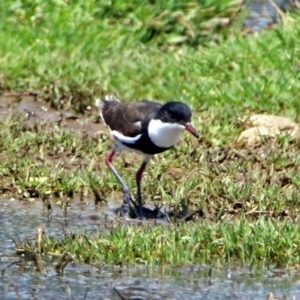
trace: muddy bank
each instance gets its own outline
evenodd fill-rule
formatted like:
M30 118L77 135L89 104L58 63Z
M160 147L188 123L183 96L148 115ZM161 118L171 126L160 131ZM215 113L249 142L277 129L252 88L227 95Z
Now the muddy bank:
M106 129L105 127L97 121L97 114L95 109L89 106L85 108L85 113L78 116L73 112L72 108L59 110L51 107L51 104L44 101L39 98L38 93L23 93L25 94L11 93L6 93L0 94L0 120L13 116L21 118L21 120L26 120L29 126L32 126L36 123L48 124L50 128L55 124L77 133L87 134L91 136L91 137L96 136Z

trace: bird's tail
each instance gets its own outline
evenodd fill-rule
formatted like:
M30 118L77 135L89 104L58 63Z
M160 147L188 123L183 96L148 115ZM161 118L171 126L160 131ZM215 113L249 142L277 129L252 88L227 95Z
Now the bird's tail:
M114 98L114 97L110 95L106 95L103 99L99 99L101 98L95 100L95 105L98 109L101 120L104 124L106 124L105 120L103 116L103 111L109 106L113 103L115 102L119 102L120 101Z
M102 123L106 124L104 119L103 117L103 113L104 103L102 99L96 99L95 101L95 105L98 109L99 113Z

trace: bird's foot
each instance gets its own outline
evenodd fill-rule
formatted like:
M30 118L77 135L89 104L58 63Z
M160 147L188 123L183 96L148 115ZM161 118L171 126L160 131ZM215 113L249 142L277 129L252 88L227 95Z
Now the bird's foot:
M123 217L128 216L130 215L131 207L130 205L131 197L129 192L125 192L123 198L123 203L120 209L120 216Z
M145 219L143 211L143 207L139 205L138 206L137 210L138 218L141 220Z
M136 201L134 201L131 197L131 202L132 202L134 207L132 209L131 207L130 213L131 211L130 216L135 219L137 218L141 220L146 219L144 216L144 209L142 205L139 204L141 203L136 203Z
M137 204L131 197L129 192L125 191L123 197L123 202L121 207L119 211L121 217L124 217L129 216L129 217L134 219L137 218L141 220L145 219L144 214L144 210L143 206L139 203ZM132 202L133 203L133 207L129 204Z

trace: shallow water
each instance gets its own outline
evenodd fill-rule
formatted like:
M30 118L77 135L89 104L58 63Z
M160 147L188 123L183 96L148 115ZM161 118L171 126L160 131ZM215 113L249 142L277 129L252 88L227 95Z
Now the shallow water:
M87 265L68 264L63 275L57 275L52 265L48 265L43 274L34 271L33 263L23 261L20 257L15 255L15 246L11 238L24 240L25 236L29 239L35 235L37 227L44 226L48 236L62 236L62 227L68 232L75 232L104 230L104 216L99 209L95 207L92 201L83 203L73 202L69 205L66 217L59 206L54 206L50 220L47 216L47 212L40 201L29 202L16 200L2 200L0 202L0 256L0 270L5 270L0 278L0 299L266 299L266 295L271 291L277 298L281 299L285 296L291 300L293 295L300 300L300 276L297 271L289 274L282 270L265 271L262 275L251 273L248 268L216 270L203 266L188 266L180 268L162 267L149 269L145 266L133 267L119 267L105 266L100 269ZM108 212L108 219L114 218L110 206L103 209ZM10 266L14 262L19 262Z

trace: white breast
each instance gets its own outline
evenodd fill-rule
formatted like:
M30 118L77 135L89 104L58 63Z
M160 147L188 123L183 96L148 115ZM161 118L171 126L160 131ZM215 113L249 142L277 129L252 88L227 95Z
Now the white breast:
M155 145L164 148L168 148L173 146L178 143L181 137L181 135L185 128L184 126L176 123L165 123L158 119L153 119L149 122L148 129L148 133L151 140Z

